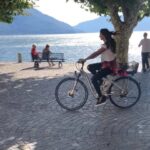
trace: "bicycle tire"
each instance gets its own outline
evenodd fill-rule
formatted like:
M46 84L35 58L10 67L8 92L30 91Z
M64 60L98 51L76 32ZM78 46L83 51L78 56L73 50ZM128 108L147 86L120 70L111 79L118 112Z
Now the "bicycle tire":
M127 77L120 77L115 80L114 79L114 84L111 85L109 89L109 98L111 102L111 103L120 108L129 108L133 106L139 101L141 94L141 89L139 84L136 80L129 76L125 76ZM121 87L123 90L123 91L118 88L117 85ZM127 82L129 83L126 83ZM127 89L124 89L125 88Z
M66 78L62 80L61 80L56 87L55 92L55 97L58 104L63 108L67 110L72 111L77 110L83 107L86 102L88 98L88 90L86 86L82 81L78 79L77 81L77 85L75 89L75 93L74 96L71 96L69 95L69 91L72 89L74 84L76 80L75 78Z

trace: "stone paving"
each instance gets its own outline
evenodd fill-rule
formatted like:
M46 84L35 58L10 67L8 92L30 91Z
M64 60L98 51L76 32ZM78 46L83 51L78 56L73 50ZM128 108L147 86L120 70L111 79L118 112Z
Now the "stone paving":
M117 108L108 101L106 105L95 109L95 100L91 95L83 108L78 111L72 112L64 110L56 103L54 93L55 87L62 77L50 79L44 78L33 78L13 80L10 74L1 74L0 77L0 150L150 150L150 91L149 93L150 85L150 73L143 74L139 73L137 79L141 82L142 94L140 101L133 107L125 110Z

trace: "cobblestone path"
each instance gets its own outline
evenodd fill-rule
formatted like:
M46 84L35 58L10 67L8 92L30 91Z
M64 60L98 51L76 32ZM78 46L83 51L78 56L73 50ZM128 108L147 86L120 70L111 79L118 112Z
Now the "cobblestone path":
M70 112L64 110L59 107L55 100L54 91L56 85L60 79L34 78L18 80L14 80L11 78L11 74L4 74L0 75L0 150L150 150L150 80L150 73L143 74L139 74L137 79L141 82L142 94L140 101L133 107L125 110L117 108L108 101L106 105L95 109L95 100L90 94L88 101L84 107L78 111Z

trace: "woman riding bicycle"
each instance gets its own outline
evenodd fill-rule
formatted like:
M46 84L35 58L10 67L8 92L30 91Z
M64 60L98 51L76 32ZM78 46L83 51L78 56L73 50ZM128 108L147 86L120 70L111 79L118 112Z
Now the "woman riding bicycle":
M101 94L100 86L102 82L102 78L105 77L110 74L114 72L113 71L116 67L116 54L115 56L116 48L116 43L112 36L116 34L116 32L111 32L107 29L101 29L100 32L100 36L99 34L100 39L104 41L104 42L99 49L90 55L86 58L82 60L84 62L90 59L93 59L100 55L101 55L101 61L100 63L90 64L88 65L88 69L93 75L92 79L91 79L95 89L98 95L97 101L96 105L104 104L106 101L106 97Z

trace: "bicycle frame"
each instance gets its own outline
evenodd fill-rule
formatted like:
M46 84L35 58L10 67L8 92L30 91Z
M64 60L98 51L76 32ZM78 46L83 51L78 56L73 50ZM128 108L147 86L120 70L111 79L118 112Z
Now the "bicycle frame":
M79 72L78 74L76 70L75 73L76 82L74 84L73 89L71 91L72 95L73 94L78 81L81 76L85 77L86 81L87 81L88 85L90 88L90 90L94 97L97 98L98 96L98 95L95 90L91 81L89 78L88 74L85 72L83 68L84 68L84 63L82 63L82 66L79 70L78 68ZM114 82L108 78L107 77L103 77L102 80L103 80L102 83L102 88L104 84L104 81L106 81L110 84L109 85L107 88L107 91L112 84L113 84L118 88L121 90L124 90ZM104 90L106 89L102 89L101 91L104 96L108 96L112 94L108 93L106 93L108 92Z

